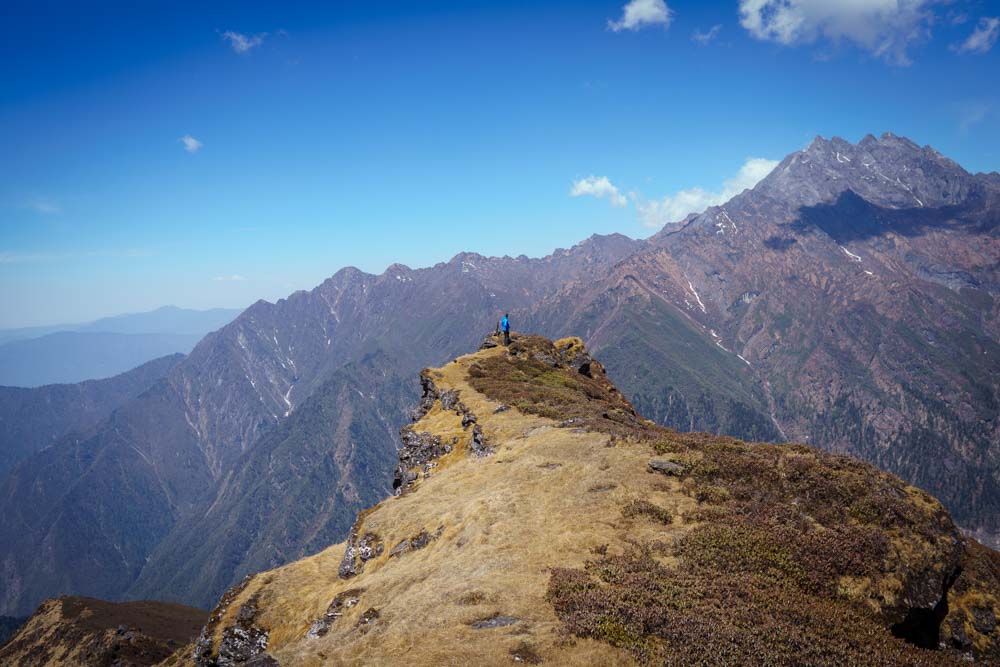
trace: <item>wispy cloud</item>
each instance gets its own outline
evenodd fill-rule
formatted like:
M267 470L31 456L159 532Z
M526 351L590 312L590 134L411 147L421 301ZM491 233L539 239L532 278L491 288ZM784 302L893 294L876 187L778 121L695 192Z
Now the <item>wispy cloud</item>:
M605 176L589 176L575 181L574 181L569 193L571 197L589 196L608 199L613 206L619 207L623 207L627 206L627 201L616 186Z
M220 282L243 282L247 280L247 278L241 275L237 274L233 274L231 275L226 275L216 276L212 278L213 281Z
M959 129L961 134L965 135L975 126L982 122L989 114L992 108L989 104L982 102L968 102L959 106L958 113Z
M721 205L744 190L753 187L777 166L778 161L761 158L748 158L741 167L735 176L726 180L719 189L711 190L700 187L685 189L659 199L648 200L636 192L630 192L629 197L635 204L640 221L645 227L658 228L666 224L683 220L688 214L701 212L712 206Z
M57 215L62 213L62 208L58 202L46 197L34 197L24 202L22 208L28 209L37 213L48 215Z
M897 65L906 65L910 63L908 52L911 45L928 39L934 18L931 7L937 0L739 0L740 23L754 38L786 45L809 44L824 40L830 43L850 42L878 57Z
M222 33L222 38L229 43L234 52L241 55L246 54L263 43L264 39L267 37L267 33L260 33L252 35L245 34L233 31L226 31Z
M191 135L187 134L179 138L179 141L183 144L186 151L190 153L195 153L203 147L203 143Z
M127 249L85 250L81 251L55 252L40 251L34 252L0 251L0 264L10 264L64 261L83 258L139 258L153 255L152 251L139 248L129 248Z
M646 26L659 25L665 29L670 27L674 13L663 0L631 0L623 7L621 20L616 21L608 20L608 26L611 31L618 32L624 30L638 30Z
M984 54L990 51L997 42L1000 35L1000 17L981 17L973 31L966 40L959 44L951 46L954 51L961 53L967 53Z
M716 24L706 31L702 32L696 29L691 36L692 41L693 41L701 46L706 46L715 40L721 30L722 26L721 24Z

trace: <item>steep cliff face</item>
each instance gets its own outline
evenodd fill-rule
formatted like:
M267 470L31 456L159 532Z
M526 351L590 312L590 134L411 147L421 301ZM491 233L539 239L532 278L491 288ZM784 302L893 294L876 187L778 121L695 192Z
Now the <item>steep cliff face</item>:
M158 664L169 657L194 637L207 615L204 611L179 605L148 601L116 604L89 598L64 597L44 602L9 641L0 647L0 663L8 665L112 665L127 667Z
M396 495L359 514L345 542L288 565L249 577L227 593L184 660L198 665L273 664L495 664L551 662L555 664L716 663L941 665L1000 658L1000 555L962 537L941 504L929 495L865 463L798 445L749 444L706 434L684 434L656 425L636 412L578 340L516 337L509 350L490 340L483 350L422 373L423 400L404 436L395 476Z

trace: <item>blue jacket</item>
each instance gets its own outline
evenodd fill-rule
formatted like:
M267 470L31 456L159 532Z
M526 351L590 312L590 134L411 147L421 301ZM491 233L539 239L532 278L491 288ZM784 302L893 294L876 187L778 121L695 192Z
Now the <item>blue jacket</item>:
M508 319L505 315L501 321L501 329L506 332L509 331L509 323Z

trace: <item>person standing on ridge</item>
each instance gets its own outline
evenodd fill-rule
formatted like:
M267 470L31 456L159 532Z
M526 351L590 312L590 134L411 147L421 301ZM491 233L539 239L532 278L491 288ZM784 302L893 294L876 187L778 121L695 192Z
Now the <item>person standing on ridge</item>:
M504 338L504 345L509 347L510 339L510 326L508 316L506 313L501 320L501 328L503 332Z

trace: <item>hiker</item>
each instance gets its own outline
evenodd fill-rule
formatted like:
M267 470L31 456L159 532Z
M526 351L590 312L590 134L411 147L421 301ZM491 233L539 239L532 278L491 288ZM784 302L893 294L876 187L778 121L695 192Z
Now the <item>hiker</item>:
M510 339L510 332L509 315L505 314L502 319L500 325L503 331L504 339L504 345L509 347Z

